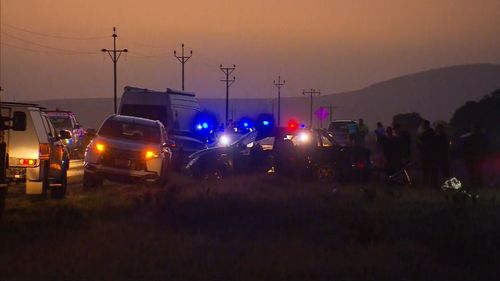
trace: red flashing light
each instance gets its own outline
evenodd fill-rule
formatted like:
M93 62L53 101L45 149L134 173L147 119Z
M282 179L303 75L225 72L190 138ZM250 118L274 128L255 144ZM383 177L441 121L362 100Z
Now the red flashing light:
M288 129L293 130L295 130L299 128L299 124L296 120L292 119L288 121L287 125Z

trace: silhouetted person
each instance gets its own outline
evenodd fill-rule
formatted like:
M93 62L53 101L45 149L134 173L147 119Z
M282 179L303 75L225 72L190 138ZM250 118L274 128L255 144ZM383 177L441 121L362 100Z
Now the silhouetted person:
M435 139L436 153L437 166L440 176L441 174L444 178L446 180L450 178L449 155L449 138L447 135L443 124L438 124L435 131L436 135Z
M386 136L385 129L382 124L381 122L377 122L377 127L374 132L376 137L377 144L381 144L382 141L385 136Z
M422 181L424 185L430 185L433 187L438 187L437 176L437 169L435 153L435 138L436 138L434 130L432 129L428 120L424 120L422 123L422 127L423 131L419 137L419 141L420 157L422 169L423 176Z
M480 187L483 185L482 170L482 166L485 154L487 150L488 144L486 137L483 133L480 125L475 125L471 133L465 137L463 144L463 155L465 162L466 168L469 175L471 184L475 187Z
M356 138L356 142L359 146L360 145L364 146L366 141L366 136L368 135L369 131L369 129L367 125L365 124L363 119L361 117L358 121L358 132Z
M396 141L398 149L401 159L403 162L407 162L410 160L411 150L411 138L409 132L401 128L400 124L398 123L394 123L393 126L394 129L394 133L396 137Z
M392 127L388 126L386 129L386 135L382 139L382 144L385 161L385 168L387 177L393 175L400 169L401 165L400 157L399 152L397 146L397 141L395 136L394 136Z

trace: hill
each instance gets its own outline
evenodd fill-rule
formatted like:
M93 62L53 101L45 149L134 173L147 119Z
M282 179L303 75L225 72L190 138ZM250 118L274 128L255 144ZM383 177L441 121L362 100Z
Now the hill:
M403 76L375 84L359 90L321 96L314 99L314 108L331 105L335 106L333 119L346 119L363 117L372 127L378 120L388 124L393 116L398 113L413 112L419 112L423 117L432 121L439 120L449 120L455 110L469 100L476 100L500 88L500 65L486 64L471 64L439 68ZM47 108L57 108L74 111L85 126L98 127L100 123L112 110L112 99L102 98L89 98L85 99L45 100L36 101ZM230 111L235 119L245 116L255 116L259 113L277 111L277 99L230 99ZM301 96L282 98L282 123L293 117L304 123L309 124L309 99ZM200 98L201 106L218 114L221 121L224 116L225 99L206 99ZM318 121L314 120L315 126L319 125Z

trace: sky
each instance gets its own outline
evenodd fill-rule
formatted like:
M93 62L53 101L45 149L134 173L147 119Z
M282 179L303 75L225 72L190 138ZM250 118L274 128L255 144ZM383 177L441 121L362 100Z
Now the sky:
M282 96L300 96L303 89L320 89L323 94L355 90L398 76L443 66L477 63L500 63L500 0L494 0L355 0L254 0L250 1L204 0L166 1L161 0L1 0L1 73L2 99L15 101L67 98L113 97L113 65L108 55L101 52L102 48L112 48L112 27L117 26L117 47L130 50L118 62L118 93L127 85L151 89L181 88L181 66L173 54L184 43L187 51L193 50L193 56L186 64L186 90L194 92L201 98L225 97L225 88L221 80L224 76L219 67L236 65L236 82L231 86L230 95L235 98L252 98L275 97L277 92L272 82L280 75L287 82L282 89Z

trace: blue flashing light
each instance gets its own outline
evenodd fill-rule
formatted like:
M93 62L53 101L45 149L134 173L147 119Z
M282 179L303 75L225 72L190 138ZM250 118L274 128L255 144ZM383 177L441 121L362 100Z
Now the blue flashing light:
M196 128L197 130L201 130L202 129L202 125L201 124L197 124Z
M262 120L262 124L265 126L267 126L271 123L269 121L265 120L263 122Z
M302 128L305 128L305 124L300 124L301 129Z
M201 128L207 129L209 126L207 122L203 122L201 126L203 127Z
M243 125L246 129L249 125L248 122L244 122Z

